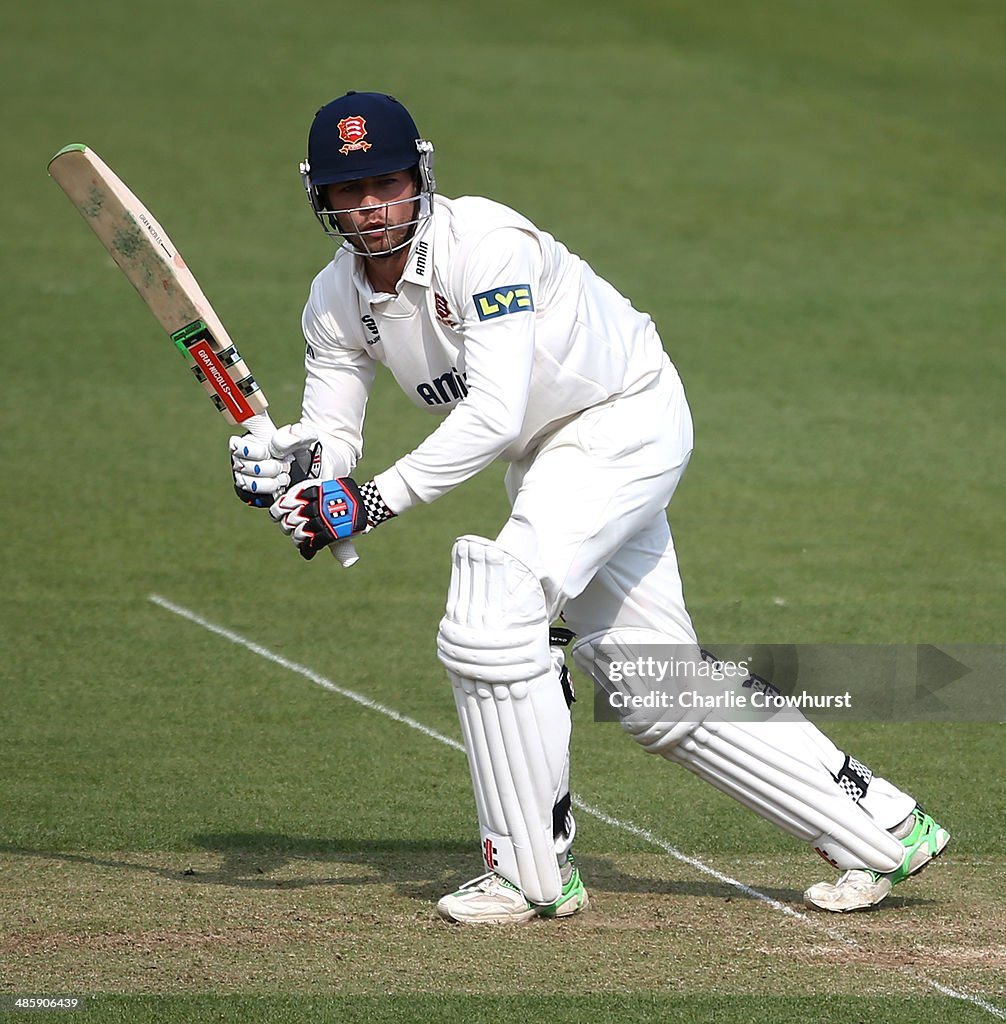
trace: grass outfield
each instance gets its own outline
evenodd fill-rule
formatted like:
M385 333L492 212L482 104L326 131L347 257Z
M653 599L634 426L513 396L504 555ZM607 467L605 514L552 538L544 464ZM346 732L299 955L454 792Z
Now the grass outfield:
M1004 336L1006 19L997 0L835 3L518 2L491 12L461 1L327 9L303 0L86 6L39 0L8 13L0 40L5 182L2 423L8 467L0 625L4 694L0 756L0 995L86 995L86 1022L526 1021L986 1021L1006 1019L1003 733L1000 723L837 723L827 731L845 748L920 796L955 836L946 856L872 913L841 918L806 913L799 893L822 876L817 857L592 717L588 699L575 705L574 784L580 807L578 848L593 904L580 918L507 932L449 929L431 917L436 896L479 870L474 815L452 700L434 649L454 536L496 531L504 510L499 467L362 540L360 565L342 572L327 558L304 564L263 515L238 507L229 488L224 425L44 167L63 144L87 142L126 179L170 232L269 393L277 422L296 417L302 380L299 315L310 279L331 251L310 215L296 172L313 110L347 88L384 89L402 97L436 147L441 192L486 194L515 206L561 238L655 318L690 393L697 449L671 511L689 604L702 636L724 642L997 644L1004 642ZM381 377L373 394L363 477L408 451L433 425Z

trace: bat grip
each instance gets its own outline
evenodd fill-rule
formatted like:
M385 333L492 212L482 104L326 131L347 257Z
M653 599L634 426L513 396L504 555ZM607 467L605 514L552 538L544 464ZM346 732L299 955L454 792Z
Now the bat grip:
M276 428L268 413L263 412L255 415L244 421L241 425L259 440L268 442L274 433ZM360 559L351 540L341 540L329 545L329 549L342 566L347 568L355 564Z

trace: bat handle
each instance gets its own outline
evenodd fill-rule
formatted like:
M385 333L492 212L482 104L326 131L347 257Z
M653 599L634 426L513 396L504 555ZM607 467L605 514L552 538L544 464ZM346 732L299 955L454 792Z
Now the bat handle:
M246 428L253 436L262 441L269 441L276 428L268 413L263 412L255 415L244 421L241 426ZM360 559L351 540L341 540L329 545L329 549L342 566L347 568L355 564Z

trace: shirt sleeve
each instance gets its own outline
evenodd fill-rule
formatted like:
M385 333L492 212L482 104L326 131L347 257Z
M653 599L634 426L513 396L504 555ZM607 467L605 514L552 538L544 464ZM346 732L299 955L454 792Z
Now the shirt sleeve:
M341 334L331 312L325 308L320 289L316 285L304 309L302 324L306 344L305 361L305 379L301 419L316 430L322 443L321 478L328 479L349 475L361 458L363 450L363 426L368 396L375 374L375 362L360 348L352 346Z
M520 436L526 412L534 363L535 335L534 291L542 273L542 255L535 237L517 227L505 227L489 232L467 256L451 284L457 289L456 303L461 312L465 377L468 394L418 447L374 479L391 511L399 513L419 502L430 502L484 469Z

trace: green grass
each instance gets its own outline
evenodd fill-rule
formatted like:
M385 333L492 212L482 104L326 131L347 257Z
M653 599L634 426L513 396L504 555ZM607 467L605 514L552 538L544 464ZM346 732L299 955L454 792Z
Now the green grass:
M277 422L297 416L301 378L300 306L331 247L312 220L296 174L313 110L347 88L388 90L404 100L435 145L444 194L485 194L514 205L580 253L654 318L686 384L696 423L696 454L670 510L691 610L703 638L726 643L1003 643L1006 343L1004 162L1006 158L1006 21L996 0L851 3L518 2L491 12L466 2L323 8L301 1L83 5L41 0L9 12L0 41L4 185L2 429L7 470L3 516L0 894L2 993L51 988L90 996L86 1020L724 1020L990 1020L1004 1004L1001 724L838 723L828 732L877 770L912 788L955 833L949 855L879 913L827 922L856 949L742 895L632 833L581 813L578 846L596 905L579 923L507 937L462 935L429 920L435 896L477 869L470 789L461 754L151 604L157 593L447 737L457 736L455 710L433 647L456 535L495 532L504 513L500 467L363 540L360 565L343 573L326 558L305 565L264 516L238 506L230 491L223 426L150 316L44 170L48 158L72 140L90 144L128 181L167 228L267 388ZM585 801L793 907L821 869L799 846L682 772L643 754L581 701L575 708L574 787ZM434 425L380 377L371 402L363 476L384 469ZM985 999L986 1006L949 998L916 974Z

